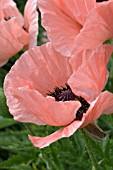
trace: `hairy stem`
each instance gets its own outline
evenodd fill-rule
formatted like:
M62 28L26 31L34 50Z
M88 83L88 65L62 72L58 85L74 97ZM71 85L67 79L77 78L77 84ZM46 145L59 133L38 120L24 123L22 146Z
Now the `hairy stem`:
M99 170L99 166L96 159L93 147L90 142L89 140L89 136L88 135L85 131L86 130L82 129L80 131L83 141L84 139L86 149L89 156L91 160L93 167L94 170Z

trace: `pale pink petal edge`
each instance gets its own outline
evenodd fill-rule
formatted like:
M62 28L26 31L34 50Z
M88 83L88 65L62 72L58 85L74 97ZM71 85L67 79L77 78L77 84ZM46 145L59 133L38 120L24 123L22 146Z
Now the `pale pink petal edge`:
M37 44L38 27L38 11L37 13L38 5L38 1L36 0L28 0L25 7L24 14L24 19L25 25L24 25L26 30L28 31L29 35L29 44L26 46L24 47L27 49L29 49L36 46Z
M60 129L61 130L58 130L52 134L48 136L44 137L37 137L29 135L28 136L31 141L35 147L42 148L49 146L50 144L62 138L71 136L82 124L84 120L84 116L81 121L75 121L69 125L65 127Z

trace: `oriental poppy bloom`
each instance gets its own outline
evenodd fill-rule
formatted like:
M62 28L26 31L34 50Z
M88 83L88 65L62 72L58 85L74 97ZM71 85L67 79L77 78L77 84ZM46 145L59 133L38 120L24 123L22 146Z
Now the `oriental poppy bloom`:
M23 122L27 122L34 123L38 125L43 125L45 124L53 126L62 126L64 127L50 135L46 137L38 137L29 135L29 138L35 146L41 148L45 147L59 139L64 137L68 137L72 135L77 129L82 128L99 118L102 113L109 114L113 112L113 94L107 91L101 92L105 85L107 81L108 76L108 72L106 66L113 50L113 47L110 45L105 45L98 49L84 53L85 52L78 54L81 59L79 59L79 64L75 64L76 55L71 58L60 56L60 53L56 52L52 46L50 42L46 44L32 49L24 53L14 65L6 76L4 84L4 88L10 113L14 116L14 119Z
M76 50L89 49L92 49L102 45L106 40L113 38L113 2L112 0L104 3L103 3L91 11L87 18L83 28L80 33L76 38ZM78 49L78 46L80 48Z
M42 16L42 24L46 30L48 35L48 37L50 40L55 49L63 55L66 56L70 56L73 52L75 50L76 36L79 35L79 34L85 23L87 16L92 9L101 4L102 3L97 3L96 0L45 0L39 0L38 2L39 8L41 12Z
M3 66L8 60L10 58L17 53L22 49L25 47L25 48L29 49L37 45L38 24L37 2L37 0L28 0L25 7L24 14L24 18L18 10L14 1L12 0L6 0L4 1L0 0L0 43L1 41L0 48L0 66Z

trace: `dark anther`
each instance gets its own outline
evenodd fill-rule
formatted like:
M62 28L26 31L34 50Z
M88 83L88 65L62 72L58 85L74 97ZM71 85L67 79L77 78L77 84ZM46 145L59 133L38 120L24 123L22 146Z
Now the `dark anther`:
M76 100L80 102L81 104L81 106L78 110L76 114L76 116L75 120L81 120L83 116L83 113L86 113L90 105L83 97L75 95L72 91L69 85L66 84L65 87L60 86L62 87L61 88L57 87L55 87L53 92L48 91L50 92L46 94L53 97L54 97L56 101L64 101L62 102L68 101L72 101Z
M23 26L23 29L27 32L28 32L28 28L27 30L26 26Z
M84 110L83 106L81 106L78 110L76 114L76 116L75 120L81 120L83 116Z
M54 97L56 101L67 101L78 100L78 96L77 96L74 94L69 86L70 85L65 84L67 85L64 87L61 86L61 88L56 87L54 88L54 92L49 92L47 95Z
M4 17L4 21L5 19L7 21L11 19L11 17L6 17L8 18Z
M75 120L81 120L83 116L83 113L86 113L90 105L85 99L80 96L79 99L80 102L82 106L79 108L76 114L76 116Z
M100 2L107 1L109 0L96 0L96 2Z

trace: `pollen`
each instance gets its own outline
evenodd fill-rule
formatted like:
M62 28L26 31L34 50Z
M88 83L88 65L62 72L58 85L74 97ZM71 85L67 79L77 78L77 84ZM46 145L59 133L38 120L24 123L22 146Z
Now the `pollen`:
M90 105L83 97L75 95L72 91L69 85L66 84L65 87L62 87L62 85L59 89L59 87L55 87L53 92L48 91L50 92L46 94L53 97L54 97L56 101L59 101L57 102L61 101L65 102L66 101L79 101L81 104L81 106L78 110L76 114L76 116L75 120L81 120L83 116L83 113L86 113Z

